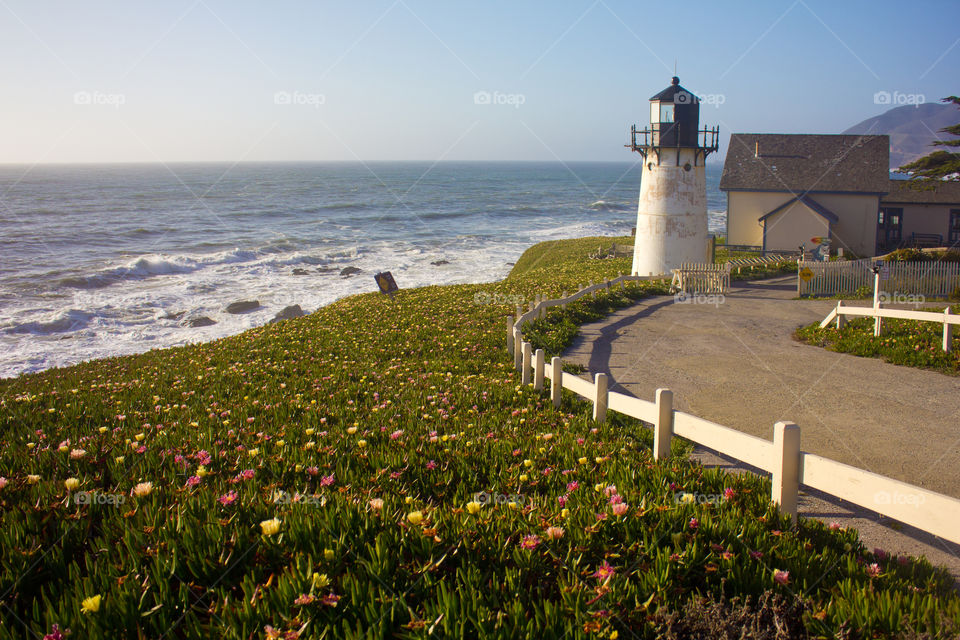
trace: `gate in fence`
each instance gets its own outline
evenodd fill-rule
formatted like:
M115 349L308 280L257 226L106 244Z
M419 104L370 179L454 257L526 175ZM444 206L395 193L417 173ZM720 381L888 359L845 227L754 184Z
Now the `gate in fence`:
M671 284L671 291L679 291L690 294L701 293L726 293L730 285L730 264L692 263L682 263L680 268L672 270L673 278Z

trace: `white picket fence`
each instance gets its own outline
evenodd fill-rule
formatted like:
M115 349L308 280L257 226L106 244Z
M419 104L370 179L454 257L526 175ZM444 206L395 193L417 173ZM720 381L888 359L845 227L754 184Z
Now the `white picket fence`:
M840 300L835 307L820 324L820 328L824 328L835 321L838 329L843 328L847 316L870 317L875 318L874 335L879 336L883 332L882 318L894 318L938 323L943 325L942 350L949 353L952 349L953 325L960 325L960 315L953 314L950 306L945 307L942 313L926 311L919 311L884 308L878 304L873 307L843 306Z
M550 379L550 394L554 407L560 407L562 389L566 389L593 403L593 420L604 423L608 411L616 411L653 425L654 437L653 457L656 461L669 458L671 438L677 435L772 474L772 497L784 513L796 518L800 485L806 486L858 505L948 540L960 544L960 500L800 450L800 428L793 422L778 422L774 425L772 442L674 409L672 391L658 388L653 402L608 391L608 376L602 373L593 375L593 382L563 371L561 358L555 356L547 367L543 349L532 352L532 344L523 340L522 328L525 324L543 316L547 308L571 303L589 294L633 281L656 279L651 277L621 276L613 280L587 287L569 296L551 300L542 299L532 302L527 312L507 319L507 348L512 353L524 385L532 383L535 389L544 389L545 379Z
M929 297L948 297L960 283L960 263L942 262L910 262L888 261L883 263L881 286L884 292L921 295ZM802 261L798 266L798 295L831 295L852 294L862 287L872 287L874 280L872 269L875 263L871 258L853 261L817 262Z
M707 263L681 263L680 268L672 270L673 278L671 284L672 290L688 293L726 293L730 286L730 263L721 264Z

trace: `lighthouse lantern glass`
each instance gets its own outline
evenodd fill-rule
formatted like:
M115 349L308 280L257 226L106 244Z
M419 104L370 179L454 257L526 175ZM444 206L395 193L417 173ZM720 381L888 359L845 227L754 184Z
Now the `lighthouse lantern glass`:
M660 103L659 116L659 122L664 123L674 123L674 105L671 103Z

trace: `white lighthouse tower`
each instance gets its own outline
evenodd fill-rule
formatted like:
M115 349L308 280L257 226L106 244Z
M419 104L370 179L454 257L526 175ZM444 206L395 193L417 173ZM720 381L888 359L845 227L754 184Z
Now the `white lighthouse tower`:
M642 130L632 127L630 148L644 157L641 181L632 269L634 275L669 275L671 270L686 262L705 262L707 246L707 218L705 172L705 160L708 154L717 150L718 128L699 130L699 98L679 86L679 78L673 76L671 85L650 99L650 126Z

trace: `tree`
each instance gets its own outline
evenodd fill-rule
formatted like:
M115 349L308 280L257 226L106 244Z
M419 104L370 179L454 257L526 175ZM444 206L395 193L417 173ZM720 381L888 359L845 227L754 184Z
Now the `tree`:
M960 180L960 153L942 150L937 150L919 159L900 167L899 171L913 174L913 179L926 180ZM933 145L949 147L960 147L960 139L934 141ZM960 137L960 123L943 128L938 131ZM960 107L960 96L950 96L941 100L941 102L952 103Z

